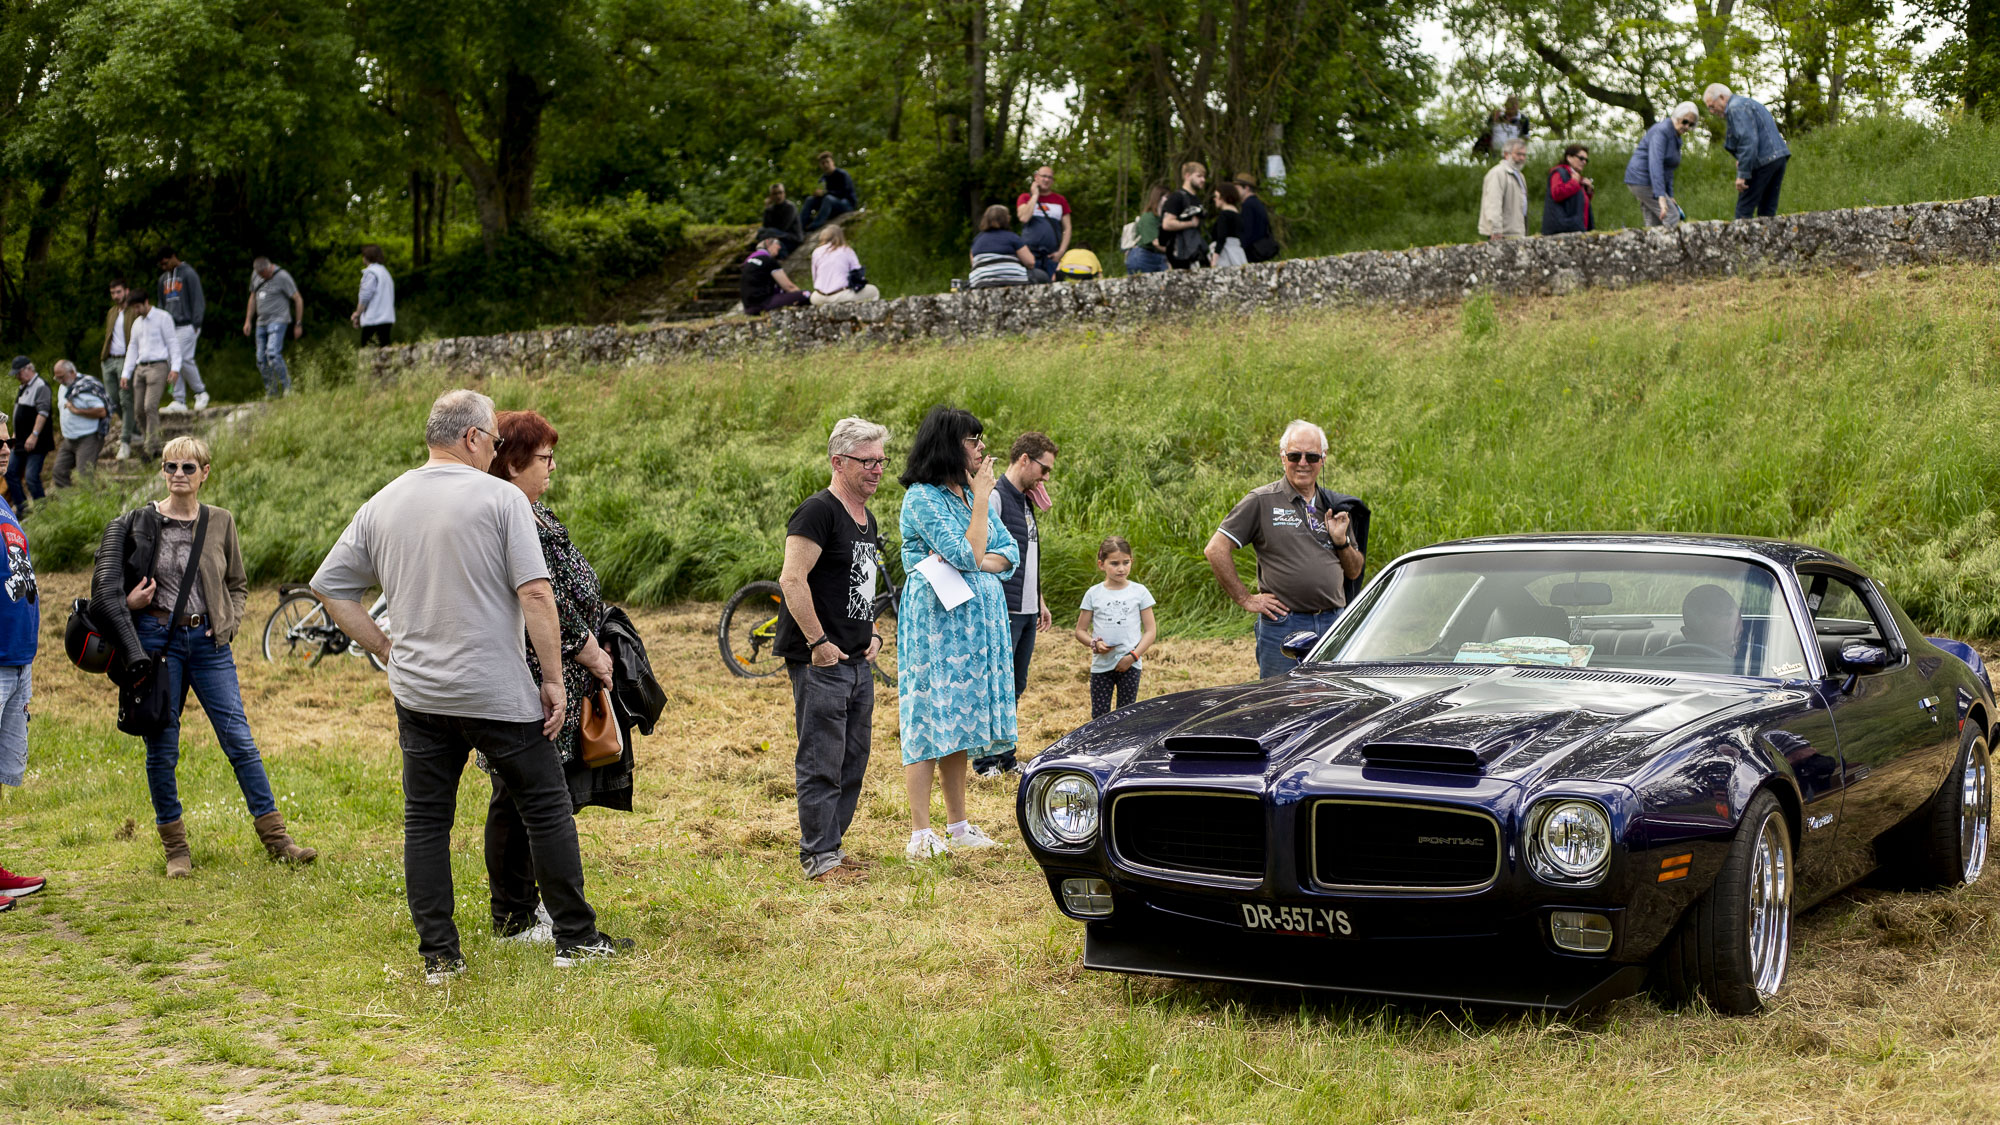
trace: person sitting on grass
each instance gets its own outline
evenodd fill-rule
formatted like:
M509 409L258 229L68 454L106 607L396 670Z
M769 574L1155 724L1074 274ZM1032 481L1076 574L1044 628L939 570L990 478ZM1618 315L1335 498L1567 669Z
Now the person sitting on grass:
M1134 558L1129 541L1120 536L1106 537L1099 546L1097 566L1106 579L1088 589L1082 599L1075 637L1092 652L1089 678L1092 718L1100 718L1113 709L1114 689L1118 708L1137 702L1143 654L1153 646L1157 631L1154 610L1155 600L1144 585L1128 581Z
M808 201L804 214L804 230L809 233L817 230L839 216L859 210L858 191L852 176L838 167L832 152L824 151L818 154L816 160L821 172L819 184Z
M740 295L745 315L758 315L785 307L807 303L811 296L789 279L782 266L784 256L780 239L774 236L761 239L755 251L744 261L741 272Z
M1009 287L1049 282L1049 275L1036 267L1033 253L1021 238L1011 230L1012 214L1006 206L997 204L986 208L970 250L971 272L968 278L969 288Z
M826 227L811 257L814 290L810 296L811 303L816 306L832 303L880 300L880 291L877 286L866 282L861 262L847 241L843 226Z

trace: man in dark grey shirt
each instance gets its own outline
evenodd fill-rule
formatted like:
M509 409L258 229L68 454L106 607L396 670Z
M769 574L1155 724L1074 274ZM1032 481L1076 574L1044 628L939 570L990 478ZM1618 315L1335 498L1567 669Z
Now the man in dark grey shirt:
M1260 676L1267 678L1286 672L1298 662L1281 651L1281 641L1292 632L1309 631L1325 635L1358 587L1364 568L1369 511L1362 501L1317 486L1328 445L1324 431L1313 423L1295 419L1285 430L1279 446L1285 476L1246 495L1229 513L1203 552L1225 592L1241 608L1256 615L1256 647ZM1257 552L1259 593L1249 593L1238 576L1232 552L1246 546Z
M1014 666L1014 684L1017 703L1025 689L1037 633L1051 628L1051 617L1042 593L1039 527L1034 508L1048 503L1044 485L1054 468L1058 447L1043 433L1031 430L1017 437L1010 450L1010 465L995 485L1002 521L1021 549L1022 563L1001 585L1008 607ZM971 763L976 774L985 778L1020 772L1015 753L1011 748L1001 754L981 757Z
M291 393L291 383L283 349L287 337L298 339L303 331L304 308L302 296L292 276L261 255L253 261L253 272L249 284L250 293L244 325L244 335L253 337L258 368L263 379L267 399Z
M358 511L311 581L336 626L387 665L403 758L406 890L429 983L441 983L465 970L453 910L450 843L459 778L475 747L512 795L530 839L537 884L552 916L558 969L618 954L633 943L601 934L587 901L569 791L552 737L561 727L565 706L558 618L534 515L522 490L487 472L499 442L492 400L470 390L453 390L436 400L425 429L430 459L384 487ZM360 598L378 584L389 601L392 638L370 617ZM524 627L547 678L538 687L528 671L523 646ZM535 925L532 917L507 921L524 933Z

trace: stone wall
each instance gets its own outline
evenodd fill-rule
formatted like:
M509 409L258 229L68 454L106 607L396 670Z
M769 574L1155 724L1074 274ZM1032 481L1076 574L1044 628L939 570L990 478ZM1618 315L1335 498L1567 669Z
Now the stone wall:
M1169 319L1372 303L1420 305L1456 301L1481 290L1507 295L1564 294L1583 288L1830 268L1862 269L1937 262L1990 261L2000 256L2000 196L1972 200L1796 214L1768 220L1690 222L1671 229L1635 229L1281 261L1218 271L1181 272L1035 287L926 295L877 302L790 309L756 319L731 318L705 325L585 326L422 342L371 353L374 374L384 379L411 367L436 367L470 376L602 364L645 364L763 347L794 351L839 344L869 345L1042 333L1078 327L1127 329Z

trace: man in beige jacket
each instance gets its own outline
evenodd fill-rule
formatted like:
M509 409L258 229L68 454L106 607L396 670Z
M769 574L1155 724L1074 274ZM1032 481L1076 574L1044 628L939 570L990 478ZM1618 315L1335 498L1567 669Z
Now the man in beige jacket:
M1477 230L1490 241L1526 237L1527 187L1522 170L1527 162L1526 141L1516 138L1505 143L1502 160L1484 176Z

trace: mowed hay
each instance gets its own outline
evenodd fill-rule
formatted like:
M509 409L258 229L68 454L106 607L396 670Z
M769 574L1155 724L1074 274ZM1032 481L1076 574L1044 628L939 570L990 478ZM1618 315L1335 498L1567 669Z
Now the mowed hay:
M1012 782L974 782L972 817L1012 846L995 853L906 865L907 820L892 692L878 692L874 754L849 846L876 864L867 884L837 889L803 883L797 868L790 694L784 680L731 677L713 640L717 606L696 603L634 613L671 702L653 736L642 738L635 812L586 811L577 819L593 897L608 929L640 940L635 958L587 975L554 975L543 952L498 947L480 933L479 775L468 767L460 813L459 918L475 973L447 991L414 983L414 943L402 899L394 720L381 677L356 656L313 667L267 665L256 650L276 592L258 589L236 647L251 722L296 829L324 853L313 869L289 873L258 858L207 725L191 706L184 737L183 798L198 806L197 880L172 887L160 879L134 739L107 735L101 749L48 753L0 819L0 862L57 876L62 885L0 927L0 946L33 957L43 986L0 985L13 1016L0 1047L23 1065L64 1065L107 1075L106 1092L143 1107L242 1105L249 1074L362 1119L484 1120L479 1105L509 1105L535 1119L580 1113L637 1122L632 1106L670 1107L652 1120L934 1120L975 1104L962 1120L1982 1121L2000 1087L2000 958L1995 957L1996 882L1948 894L1858 888L1798 919L1791 982L1771 1012L1748 1020L1660 1010L1644 997L1563 1019L1091 973L1080 968L1080 927L1060 917L1017 839ZM1023 751L1033 752L1087 718L1086 655L1061 624L1041 639L1023 707ZM1254 675L1247 619L1235 637L1163 640L1148 659L1143 694L1240 681ZM109 687L68 667L49 614L35 706L37 738L107 724ZM125 764L124 776L55 808L34 804L105 761ZM187 1094L167 1095L140 1064L150 1051L183 1061ZM44 607L65 604L81 576L44 575ZM336 782L368 791L370 812L328 798Z

